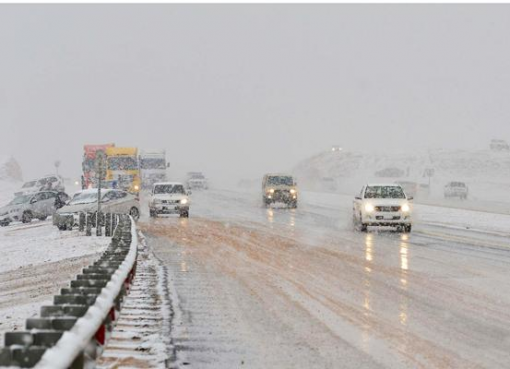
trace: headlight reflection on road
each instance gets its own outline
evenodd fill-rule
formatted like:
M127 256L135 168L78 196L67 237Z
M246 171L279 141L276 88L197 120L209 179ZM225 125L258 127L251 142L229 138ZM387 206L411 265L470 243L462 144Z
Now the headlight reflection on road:
M408 256L409 252L408 235L401 235L400 250L400 289L401 289L399 305L399 319L401 325L406 326L408 322L408 299L406 295L408 287L408 275L409 265Z
M274 224L274 213L273 209L267 209L267 216L268 222L272 224L273 222Z
M372 326L370 322L370 317L372 312L371 305L371 277L372 270L371 266L373 262L373 235L368 233L365 237L365 255L363 289L363 300L364 316L367 317L363 325L361 337L362 341L362 346L365 351L370 353L370 346L371 338Z

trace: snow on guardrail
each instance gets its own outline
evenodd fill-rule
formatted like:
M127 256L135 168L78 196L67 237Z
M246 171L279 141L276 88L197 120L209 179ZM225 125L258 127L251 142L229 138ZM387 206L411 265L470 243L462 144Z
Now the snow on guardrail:
M36 367L38 369L65 369L71 366L77 356L84 351L88 344L93 338L114 305L115 300L120 293L123 285L128 278L135 264L137 256L137 236L135 222L131 219L131 243L129 252L124 261L97 298L95 303L88 310L85 316L79 319L71 330L65 333L55 346L46 352Z
M6 332L5 337L5 347L0 349L0 366L47 369L71 368L80 369L87 367L101 354L111 331L112 331L123 301L128 292L136 270L138 246L136 227L133 219L128 216L119 216L119 223L109 246L98 260L70 282L70 288L63 288L60 295L55 296L53 306L41 306L41 318L31 318L26 320L26 332Z

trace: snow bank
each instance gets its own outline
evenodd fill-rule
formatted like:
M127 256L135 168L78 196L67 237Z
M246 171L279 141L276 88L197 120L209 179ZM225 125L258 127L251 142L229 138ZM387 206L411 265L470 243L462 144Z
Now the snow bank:
M40 369L65 369L69 367L77 356L82 352L92 339L102 324L114 303L115 299L118 295L136 260L137 254L137 235L135 223L131 221L131 231L132 239L129 252L122 264L112 277L110 282L106 286L96 300L95 304L90 307L85 316L79 319L70 331L66 332L54 347L48 350L44 355L36 367Z

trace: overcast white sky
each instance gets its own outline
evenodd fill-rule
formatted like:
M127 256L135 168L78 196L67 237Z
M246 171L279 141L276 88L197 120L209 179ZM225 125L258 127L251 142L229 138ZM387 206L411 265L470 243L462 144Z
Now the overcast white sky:
M174 171L202 170L214 178L257 178L265 172L289 170L300 160L337 144L353 150L403 151L433 147L458 148L483 148L492 137L510 138L510 5L185 5L167 4L161 5L0 5L0 154L12 154L21 163L26 178L52 172L54 159L62 159L62 172L68 176L80 176L83 144L113 142L120 146L166 149Z

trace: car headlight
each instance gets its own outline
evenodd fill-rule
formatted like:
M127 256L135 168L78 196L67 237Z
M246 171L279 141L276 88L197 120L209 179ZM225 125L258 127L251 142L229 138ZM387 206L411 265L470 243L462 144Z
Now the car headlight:
M410 210L410 206L407 204L403 204L401 208L402 211L405 212L409 212Z
M187 204L188 202L188 200L186 199L181 199L180 202L180 204Z
M371 213L369 212L373 212L375 209L373 205L371 204L366 204L365 207L365 211Z
M139 190L139 186L137 185L135 185L134 188L137 192Z
M272 194L273 193L276 191L272 188L267 191Z
M297 191L294 189L290 189L290 193L292 194L296 194Z

